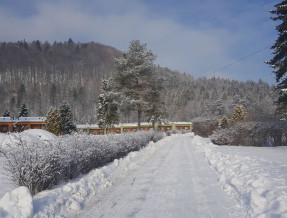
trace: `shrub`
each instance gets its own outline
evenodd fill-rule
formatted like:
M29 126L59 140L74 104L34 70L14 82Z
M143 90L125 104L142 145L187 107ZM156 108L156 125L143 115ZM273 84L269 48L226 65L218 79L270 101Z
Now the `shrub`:
M81 174L85 174L94 168L102 166L114 160L114 159L123 157L132 151L136 151L147 145L151 141L155 142L163 138L163 133L152 131L142 131L133 133L125 133L117 135L106 135L100 136L80 134L65 135L60 137L54 141L33 141L22 138L19 136L15 136L17 140L4 148L0 149L0 153L5 156L7 165L3 167L10 173L11 181L20 186L25 186L30 190L33 196L40 191L47 189L60 182L75 178Z
M254 146L286 146L287 144L286 138L287 128L287 121L275 121L253 122L242 122L236 123L227 129L222 129L216 132L211 136L211 140L214 144L223 145L231 145Z
M218 129L218 120L216 119L205 119L207 120L203 120L193 121L193 124L192 131L195 132L193 133L202 137L207 137L211 135L214 131Z

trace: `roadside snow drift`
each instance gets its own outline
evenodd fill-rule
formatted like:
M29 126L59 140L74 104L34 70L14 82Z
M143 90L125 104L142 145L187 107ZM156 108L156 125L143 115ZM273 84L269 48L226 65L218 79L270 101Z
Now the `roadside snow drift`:
M0 217L27 218L32 216L33 212L33 208L32 197L27 187L19 187L10 192L6 193L0 201Z
M210 140L195 136L192 143L199 151L203 152L206 158L218 173L219 181L226 192L241 202L241 207L245 207L245 210L249 212L250 217L287 217L287 147L279 147L269 148L265 147L217 146L210 142Z

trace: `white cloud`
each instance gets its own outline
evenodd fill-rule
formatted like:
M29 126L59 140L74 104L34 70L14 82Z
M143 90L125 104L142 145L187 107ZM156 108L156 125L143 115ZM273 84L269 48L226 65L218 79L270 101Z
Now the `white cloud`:
M75 41L94 41L113 46L121 50L127 50L130 41L134 39L138 39L148 44L148 48L154 51L158 55L157 62L162 66L171 68L171 69L193 74L197 76L204 76L210 72L227 64L231 63L235 60L232 56L234 47L242 38L247 37L245 33L238 30L235 32L225 29L217 27L205 26L201 28L189 26L180 23L167 17L163 17L157 16L148 10L150 9L138 0L120 0L94 1L88 0L83 2L62 0L63 1L46 3L42 1L38 2L38 12L32 16L28 17L16 17L0 8L0 24L1 32L0 41L16 41L24 39L30 41L38 39L42 41L64 41L71 37ZM250 66L244 66L252 68L252 63L249 63ZM249 28L248 32L252 32Z

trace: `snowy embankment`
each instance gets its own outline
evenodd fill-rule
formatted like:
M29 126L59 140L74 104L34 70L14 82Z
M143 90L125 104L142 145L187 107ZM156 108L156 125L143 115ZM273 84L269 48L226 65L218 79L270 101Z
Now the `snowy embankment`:
M129 153L126 157L114 160L114 161L106 166L93 170L88 174L64 184L56 186L56 187L50 190L43 191L35 195L32 202L29 204L31 196L26 188L21 187L12 191L13 192L6 193L2 199L0 199L0 216L7 217L29 217L30 215L34 217L44 217L67 216L69 213L78 211L92 198L107 187L111 186L116 179L125 175L128 171L133 169L145 162L159 147L163 145L169 140L177 136L171 136L159 141L155 143L151 142L139 151Z
M262 147L249 147L227 146L217 146L210 142L210 140L195 136L192 144L200 151L204 153L205 157L218 173L219 182L220 182L224 190L232 197L237 199L245 210L249 212L250 217L287 217L287 147L276 147L272 148Z

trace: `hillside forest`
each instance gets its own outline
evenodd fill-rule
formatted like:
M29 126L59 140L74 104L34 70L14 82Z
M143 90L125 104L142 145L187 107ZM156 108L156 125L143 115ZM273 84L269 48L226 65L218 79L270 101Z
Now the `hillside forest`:
M85 43L76 43L71 38L67 41L50 43L37 40L32 42L21 41L17 42L0 42L0 113L4 113L7 109L12 117L17 117L19 108L23 103L27 104L29 116L45 116L51 106L58 107L65 101L71 105L75 123L80 124L90 124L97 123L97 106L102 80L108 78L115 70L114 59L122 56L122 52L112 47L93 42ZM189 74L177 72L157 65L155 70L162 83L161 98L163 107L165 111L165 121L188 121L200 117L210 117L214 118L231 117L235 106L239 104L246 108L249 119L272 119L275 110L274 102L279 94L273 91L274 87L260 80L256 82L252 81L242 82L220 78L195 78ZM136 114L122 108L120 112L120 122L136 122ZM141 121L147 121L144 114Z

